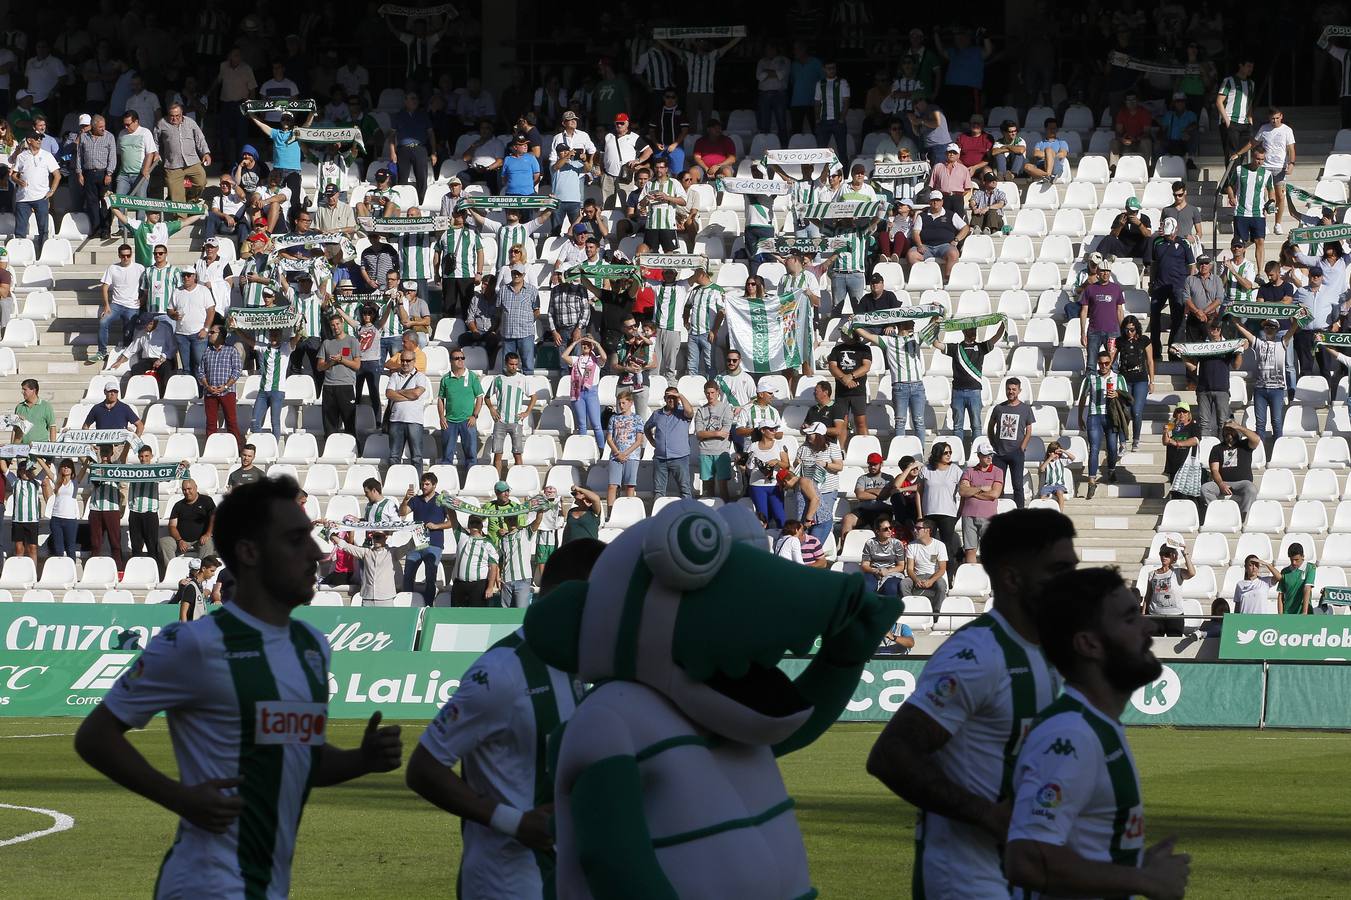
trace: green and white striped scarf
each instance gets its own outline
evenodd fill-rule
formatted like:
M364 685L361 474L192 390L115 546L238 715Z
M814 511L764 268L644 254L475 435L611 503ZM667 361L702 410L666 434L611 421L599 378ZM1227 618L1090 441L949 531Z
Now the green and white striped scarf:
M181 481L185 476L189 468L186 462L177 463L154 463L146 464L134 463L95 464L89 467L89 479L93 482L105 482L147 485L156 483Z
M200 203L184 203L130 195L113 194L108 196L108 205L112 208L142 212L159 212L163 214L182 215L200 215L205 213L204 205Z

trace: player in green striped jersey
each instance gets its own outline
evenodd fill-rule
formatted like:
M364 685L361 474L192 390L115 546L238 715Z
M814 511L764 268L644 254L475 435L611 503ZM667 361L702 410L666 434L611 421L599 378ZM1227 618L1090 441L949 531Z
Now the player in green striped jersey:
M481 655L469 668L456 691L428 727L408 760L406 780L409 788L434 805L462 819L463 853L459 869L458 894L466 898L538 898L553 895L553 780L547 766L546 742L550 734L570 718L582 694L576 676L545 665L523 640L519 629ZM593 539L579 539L559 549L545 566L540 593L547 594L566 581L585 581L604 545ZM456 763L462 763L463 775L455 773Z
M1150 650L1156 625L1140 613L1139 602L1115 569L1095 568L1064 573L1048 583L1035 615L1043 651L1066 681L1063 695L1040 713L1019 754L1012 783L1012 804L1003 866L1019 900L1057 896L1181 898L1185 893L1190 870L1189 855L1174 852L1173 837L1145 849L1145 817L1138 770L1119 719L1133 692L1159 679L1164 667Z
M397 726L380 728L380 712L371 717L358 749L342 750L327 741L329 645L322 632L291 617L292 610L312 599L321 552L311 535L312 524L296 501L301 489L292 478L263 479L234 489L217 509L214 525L218 548L235 580L234 591L219 611L193 622L166 625L78 729L74 747L85 761L115 782L179 815L177 837L161 865L155 897L245 897L278 900L287 896L299 822L311 787L340 783L369 773L395 770L400 765L402 746ZM125 738L126 730L145 727L160 711L166 712L179 774L177 780L159 771Z
M550 210L545 209L535 218L528 222L521 222L522 211L514 209L504 210L505 224L487 218L477 209L468 210L481 229L485 229L497 237L496 269L500 269L511 264L510 253L511 248L518 246L525 248L531 236L546 226L552 214Z

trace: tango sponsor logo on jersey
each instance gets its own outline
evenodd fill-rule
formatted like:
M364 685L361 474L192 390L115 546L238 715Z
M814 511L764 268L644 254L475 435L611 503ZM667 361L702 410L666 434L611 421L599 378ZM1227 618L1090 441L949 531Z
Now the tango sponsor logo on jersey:
M326 704L309 702L261 701L255 705L255 743L267 745L289 744L312 745L323 745L326 741Z

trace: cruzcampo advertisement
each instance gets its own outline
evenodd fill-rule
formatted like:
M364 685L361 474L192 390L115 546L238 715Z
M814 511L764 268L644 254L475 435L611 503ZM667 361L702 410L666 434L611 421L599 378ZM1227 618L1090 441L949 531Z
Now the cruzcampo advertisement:
M1221 659L1351 661L1351 617L1319 615L1263 615L1232 614L1224 616L1219 655Z

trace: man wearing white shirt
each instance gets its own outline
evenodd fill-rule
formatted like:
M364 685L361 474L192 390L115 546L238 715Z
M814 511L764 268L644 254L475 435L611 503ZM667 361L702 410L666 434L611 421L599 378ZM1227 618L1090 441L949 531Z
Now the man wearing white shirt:
M653 150L651 145L634 131L626 112L616 116L613 130L605 135L602 180L602 205L607 208L614 205L616 197L625 196L631 190L635 180L634 171L651 157Z
M400 351L398 371L389 376L385 397L391 405L389 413L389 455L385 463L390 466L403 462L405 444L412 457L410 461L421 478L424 463L423 442L424 430L423 421L425 408L430 398L430 384L426 377L415 368L416 359L415 350L404 346Z
M38 40L33 57L29 59L25 69L27 81L27 90L33 95L35 105L41 105L52 99L62 81L71 79L64 63L50 53L50 44L44 40Z
M1244 561L1244 579L1236 583L1233 599L1233 612L1243 614L1274 614L1278 612L1274 597L1276 587L1280 579L1280 572L1270 563L1264 561L1254 554L1249 554ZM1268 571L1267 576L1259 573L1264 566Z
M231 286L228 280L228 263L219 256L219 238L209 236L204 243L203 256L195 263L194 268L197 284L207 289L211 292L217 317L224 318L227 314L230 303Z
M1277 235L1284 233L1282 221L1287 202L1281 185L1293 169L1296 159L1295 137L1291 128L1283 122L1282 110L1271 108L1267 122L1260 127L1249 142L1234 155L1240 158L1256 145L1264 146L1266 154L1262 166L1271 175L1272 183L1276 185L1276 203L1274 231ZM1295 214L1291 207L1291 215Z
M125 105L127 109L136 110L142 127L153 128L155 123L160 119L161 106L158 97L152 92L145 89L142 77L138 73L131 78L132 95L127 98Z
M182 272L183 286L177 289L173 296L168 314L175 322L175 335L181 368L194 373L204 354L207 331L216 313L216 302L211 290L198 282L197 270L184 268Z
M150 374L156 377L162 391L168 380L175 371L175 342L170 320L165 315L156 315L148 321L145 328L125 350L121 351L109 367L110 372L130 362L130 375Z
M597 153L597 149L589 134L577 129L579 118L576 112L569 110L563 113L563 129L554 136L549 143L550 153L549 162L551 166L557 162L558 156L557 149L561 144L574 151L574 157L590 159Z
M506 146L493 132L493 123L491 119L483 119L478 123L479 139L468 147L462 157L463 161L470 165L464 174L472 181L480 181L486 183L492 192L496 194L498 187L499 172L506 154Z
M107 347L111 326L120 321L123 329L121 347L127 347L140 315L140 282L145 267L133 261L133 250L130 244L123 243L118 249L118 262L109 266L100 280L102 297L102 307L98 333L98 352L91 358L91 362L100 362L107 357Z
M30 213L36 217L37 233L33 242L39 255L45 242L48 225L50 200L61 181L59 167L53 155L42 148L42 135L33 132L26 139L26 148L14 158L12 175L17 185L17 192L15 196L15 236L21 238L28 237L28 221Z
M365 67L354 61L349 61L336 71L334 77L336 82L342 86L346 96L365 96L369 88L369 73Z
M11 102L11 74L17 65L17 58L13 51L6 47L0 47L0 108L8 112Z

